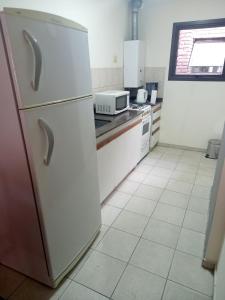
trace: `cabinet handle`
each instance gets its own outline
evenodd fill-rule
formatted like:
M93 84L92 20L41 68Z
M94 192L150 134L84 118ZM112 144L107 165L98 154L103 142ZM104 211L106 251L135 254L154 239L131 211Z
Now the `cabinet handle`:
M25 30L23 30L23 33L24 37L31 48L34 56L34 78L31 82L31 85L34 91L37 91L39 87L40 78L42 66L42 56L40 47L39 47L37 39Z
M38 119L39 126L40 126L41 128L45 133L48 141L48 145L47 152L43 160L43 161L45 165L49 165L52 156L54 145L54 135L52 130L48 124L47 123L47 122L42 119Z

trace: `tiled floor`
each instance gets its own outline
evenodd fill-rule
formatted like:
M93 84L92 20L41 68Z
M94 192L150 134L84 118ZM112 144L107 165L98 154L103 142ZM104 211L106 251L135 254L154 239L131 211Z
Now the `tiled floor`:
M201 263L206 227L210 188L212 183L216 162L215 160L206 159L202 153L162 147L158 147L145 158L109 198L105 203L102 209L102 228L99 236L83 259L56 291L52 290L0 265L0 295L6 299L21 300L43 300L47 299L78 300L99 300L103 299L126 300L208 300L212 299L213 287L213 277L211 273L201 267Z

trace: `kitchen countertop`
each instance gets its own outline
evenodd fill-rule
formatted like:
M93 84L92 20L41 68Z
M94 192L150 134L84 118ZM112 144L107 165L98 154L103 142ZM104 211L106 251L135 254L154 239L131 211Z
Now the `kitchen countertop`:
M129 121L136 118L137 117L143 112L140 111L129 110L116 115L112 115L96 114L95 112L95 120L104 121L108 121L110 122L98 128L96 128L96 138L97 138L112 130L121 125L128 122Z

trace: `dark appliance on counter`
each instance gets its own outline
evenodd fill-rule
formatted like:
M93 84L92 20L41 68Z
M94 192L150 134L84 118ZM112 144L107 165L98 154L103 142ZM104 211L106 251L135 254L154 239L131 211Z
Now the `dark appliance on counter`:
M148 101L150 101L153 93L153 91L158 91L158 82L147 82L146 85L146 89L148 92Z
M137 93L139 89L143 89L144 87L145 86L141 86L137 88L126 88L123 90L131 92L130 93L130 103L135 103L137 98Z

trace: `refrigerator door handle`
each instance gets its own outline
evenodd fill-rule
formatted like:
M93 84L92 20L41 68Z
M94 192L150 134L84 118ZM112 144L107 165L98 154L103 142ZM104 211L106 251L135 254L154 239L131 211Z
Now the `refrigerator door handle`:
M23 30L23 33L24 37L30 46L32 50L34 57L34 78L31 82L31 85L34 91L37 91L39 87L40 78L42 66L42 56L40 47L39 47L37 39L32 36L32 35L25 30Z
M52 156L54 145L54 135L52 130L48 124L47 123L47 122L42 119L38 119L39 126L41 127L41 128L46 134L48 141L48 147L47 152L43 160L43 161L45 165L49 165Z

